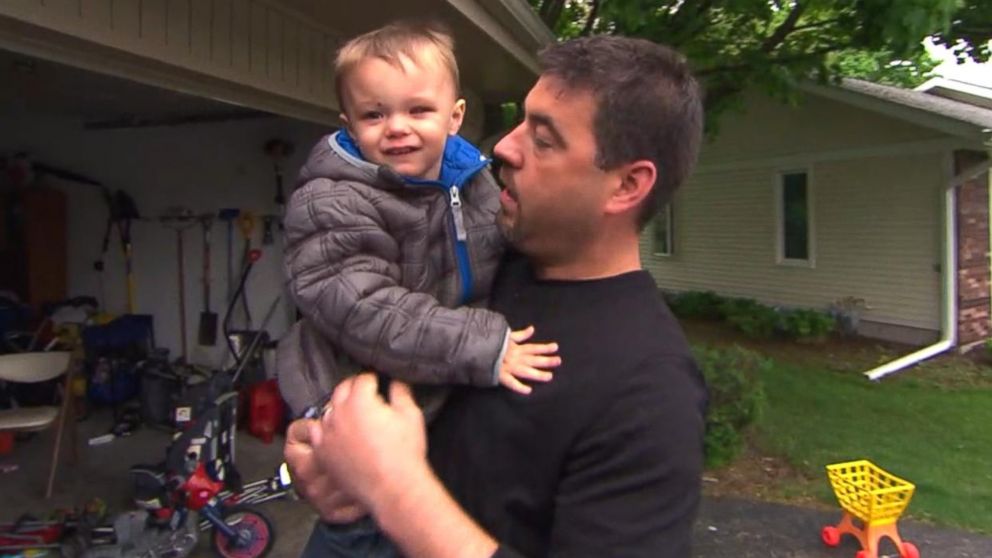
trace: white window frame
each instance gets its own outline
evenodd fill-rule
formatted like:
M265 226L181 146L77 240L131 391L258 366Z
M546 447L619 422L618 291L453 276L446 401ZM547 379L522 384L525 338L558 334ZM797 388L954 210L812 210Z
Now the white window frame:
M776 222L775 231L776 264L786 266L815 268L816 258L814 199L814 176L811 168L807 166L787 168L777 170L774 177L775 214ZM785 175L806 174L807 230L807 259L785 258L784 188Z
M662 211L666 216L666 220L667 228L666 232L668 243L668 252L663 252L658 250L656 239L656 232L655 228L659 226L659 220L655 218L651 224L652 229L651 234L651 248L653 256L664 257L672 257L674 253L674 238L673 234L674 230L674 220L673 201L669 202Z

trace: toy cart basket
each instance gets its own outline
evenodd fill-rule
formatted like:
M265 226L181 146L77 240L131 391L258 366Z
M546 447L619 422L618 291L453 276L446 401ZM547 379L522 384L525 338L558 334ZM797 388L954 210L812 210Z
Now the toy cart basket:
M844 514L839 524L824 527L821 532L822 541L829 546L837 546L843 534L849 534L857 538L861 544L862 549L855 558L878 558L879 541L884 537L891 539L899 551L901 558L919 558L919 552L912 543L902 541L899 535L896 522L908 505L916 488L913 484L886 471L866 459L829 465L826 467L830 483ZM861 525L856 524L856 520L860 521Z

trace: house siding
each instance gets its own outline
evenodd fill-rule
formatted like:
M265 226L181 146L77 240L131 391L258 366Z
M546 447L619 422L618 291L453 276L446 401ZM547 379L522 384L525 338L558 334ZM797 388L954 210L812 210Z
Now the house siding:
M34 25L68 38L84 40L103 47L165 63L178 68L331 110L335 107L332 79L329 67L331 56L339 41L335 33L277 4L259 0L16 0L0 3L0 23L13 21ZM81 43L67 43L68 48L80 48Z
M862 319L883 323L929 330L939 330L940 256L940 219L943 154L873 157L781 167L770 166L735 170L699 171L674 200L674 254L669 257L653 256L649 233L642 237L642 255L645 267L654 275L660 287L671 291L712 290L724 295L750 297L768 304L826 309L833 301L849 296L864 298L870 307ZM812 235L815 260L812 268L777 264L776 182L779 171L809 170L812 201Z
M745 110L727 113L719 120L716 138L705 144L700 157L700 166L704 167L780 157L796 156L840 150L850 150L889 145L909 144L946 137L939 132L883 116L845 104L811 95L803 96L801 106L791 107L763 95L751 93L744 97Z

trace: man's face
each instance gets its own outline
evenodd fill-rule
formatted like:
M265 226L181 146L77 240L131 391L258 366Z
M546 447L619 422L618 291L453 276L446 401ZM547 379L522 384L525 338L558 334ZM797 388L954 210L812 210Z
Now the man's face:
M494 147L494 154L504 162L499 176L505 187L501 197L501 209L497 221L506 238L520 250L538 263L557 264L579 255L583 246L597 231L606 197L610 175L595 165L596 145L593 129L596 102L591 92L583 90L569 90L556 78L544 76L540 78L525 100L525 120Z
M463 118L466 103L456 98L455 86L449 73L439 64L415 62L406 58L402 59L402 69L378 58L369 58L361 62L348 74L343 88L346 123L362 154L368 161L389 166L402 175L415 178L434 180L438 179L445 143L448 136L457 133Z

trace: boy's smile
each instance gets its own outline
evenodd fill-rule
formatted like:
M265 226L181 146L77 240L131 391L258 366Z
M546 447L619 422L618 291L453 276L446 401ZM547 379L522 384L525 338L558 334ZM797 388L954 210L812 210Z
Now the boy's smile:
M448 136L457 133L464 115L465 102L457 98L453 80L443 66L425 57L417 60L400 57L400 68L380 58L370 58L361 62L347 75L342 102L345 111L342 117L362 154L368 161L389 166L401 175L414 178L433 180L438 179L445 143Z

